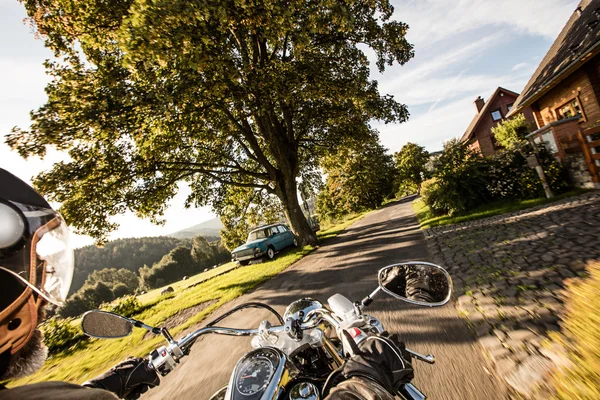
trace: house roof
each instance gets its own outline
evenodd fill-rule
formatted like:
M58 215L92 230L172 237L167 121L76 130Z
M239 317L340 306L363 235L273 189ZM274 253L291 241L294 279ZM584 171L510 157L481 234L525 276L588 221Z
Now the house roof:
M485 103L481 110L476 114L465 132L459 141L467 141L471 139L475 131L481 120L483 115L487 115L487 112L493 101L501 92L511 94L516 97L520 95L517 93L501 87L498 87Z
M508 115L509 117L517 113L537 100L560 82L570 75L600 51L600 0L582 0L577 8L566 24L516 101Z

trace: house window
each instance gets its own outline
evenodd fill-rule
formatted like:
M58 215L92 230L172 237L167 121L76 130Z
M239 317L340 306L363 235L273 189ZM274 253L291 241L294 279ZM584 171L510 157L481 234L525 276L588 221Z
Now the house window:
M510 113L510 111L513 105L513 103L511 103L507 105L507 109Z
M498 120L502 119L502 115L499 109L492 111L491 114L493 121L500 121Z
M569 118L576 116L581 116L582 114L581 106L577 98L574 98L567 103L556 109L557 120L561 120Z

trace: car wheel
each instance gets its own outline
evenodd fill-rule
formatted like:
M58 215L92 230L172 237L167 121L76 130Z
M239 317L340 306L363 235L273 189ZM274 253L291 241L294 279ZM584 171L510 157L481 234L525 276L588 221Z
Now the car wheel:
M294 237L293 244L294 247L298 247L298 243L297 238Z
M246 261L239 261L239 264L242 266L246 266L248 265L250 261L248 260L244 260Z
M275 258L275 251L273 247L269 247L266 254L268 259L271 260Z

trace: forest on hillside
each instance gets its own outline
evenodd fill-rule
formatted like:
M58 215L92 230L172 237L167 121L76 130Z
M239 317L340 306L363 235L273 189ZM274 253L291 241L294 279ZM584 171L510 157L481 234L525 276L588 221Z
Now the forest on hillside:
M150 266L159 261L166 254L178 246L190 246L191 240L161 236L157 237L147 237L118 239L107 243L102 247L97 247L93 245L86 246L75 250L75 271L69 295L72 294L81 288L89 275L96 271L108 268L125 269L137 274L138 270L146 265Z
M152 237L123 239L110 242L102 248L87 246L76 251L76 277L78 281L74 283L71 294L64 306L57 311L61 317L73 317L101 305L131 294L135 294L180 280L185 276L191 276L230 260L230 252L218 241L210 242L202 236L197 236L192 239L183 240L167 237Z

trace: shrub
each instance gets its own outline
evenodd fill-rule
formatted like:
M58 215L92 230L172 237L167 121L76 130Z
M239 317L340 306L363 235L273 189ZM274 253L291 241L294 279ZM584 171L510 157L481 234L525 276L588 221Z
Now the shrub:
M117 285L113 287L113 294L115 299L117 299L127 295L131 293L131 290L124 284L117 284Z
M572 367L558 371L553 378L557 399L600 399L600 328L600 311L597 305L598 293L600 293L600 263L594 262L588 269L591 275L583 281L568 284L568 298L566 304L566 313L562 325L564 336L559 339L562 345L567 349Z
M432 178L422 182L421 188L421 192L420 192L422 200L425 204L429 206L432 212L437 215L441 214L444 212L439 202L440 186L438 178Z
M141 312L145 308L138 300L135 296L126 296L112 303L102 305L102 309L106 311L113 312L123 316L130 317Z
M72 325L72 319L58 319L54 317L43 322L40 327L44 337L44 343L48 348L49 355L53 356L60 353L74 348L82 341L87 339L87 336L76 326Z
M527 161L517 150L501 150L488 158L488 182L486 186L491 195L495 198L520 199L524 199L540 197L544 194L539 178L535 170L528 166Z
M546 175L550 187L554 194L566 193L572 186L570 182L568 173L564 165L557 161L544 146L540 146L539 151L541 164Z
M436 181L429 181L424 201L436 215L447 214L452 215L470 210L488 201L491 197L486 188L487 180L487 162L478 153L470 149L467 144L456 140L445 143L443 153L436 162L436 168L433 175Z

